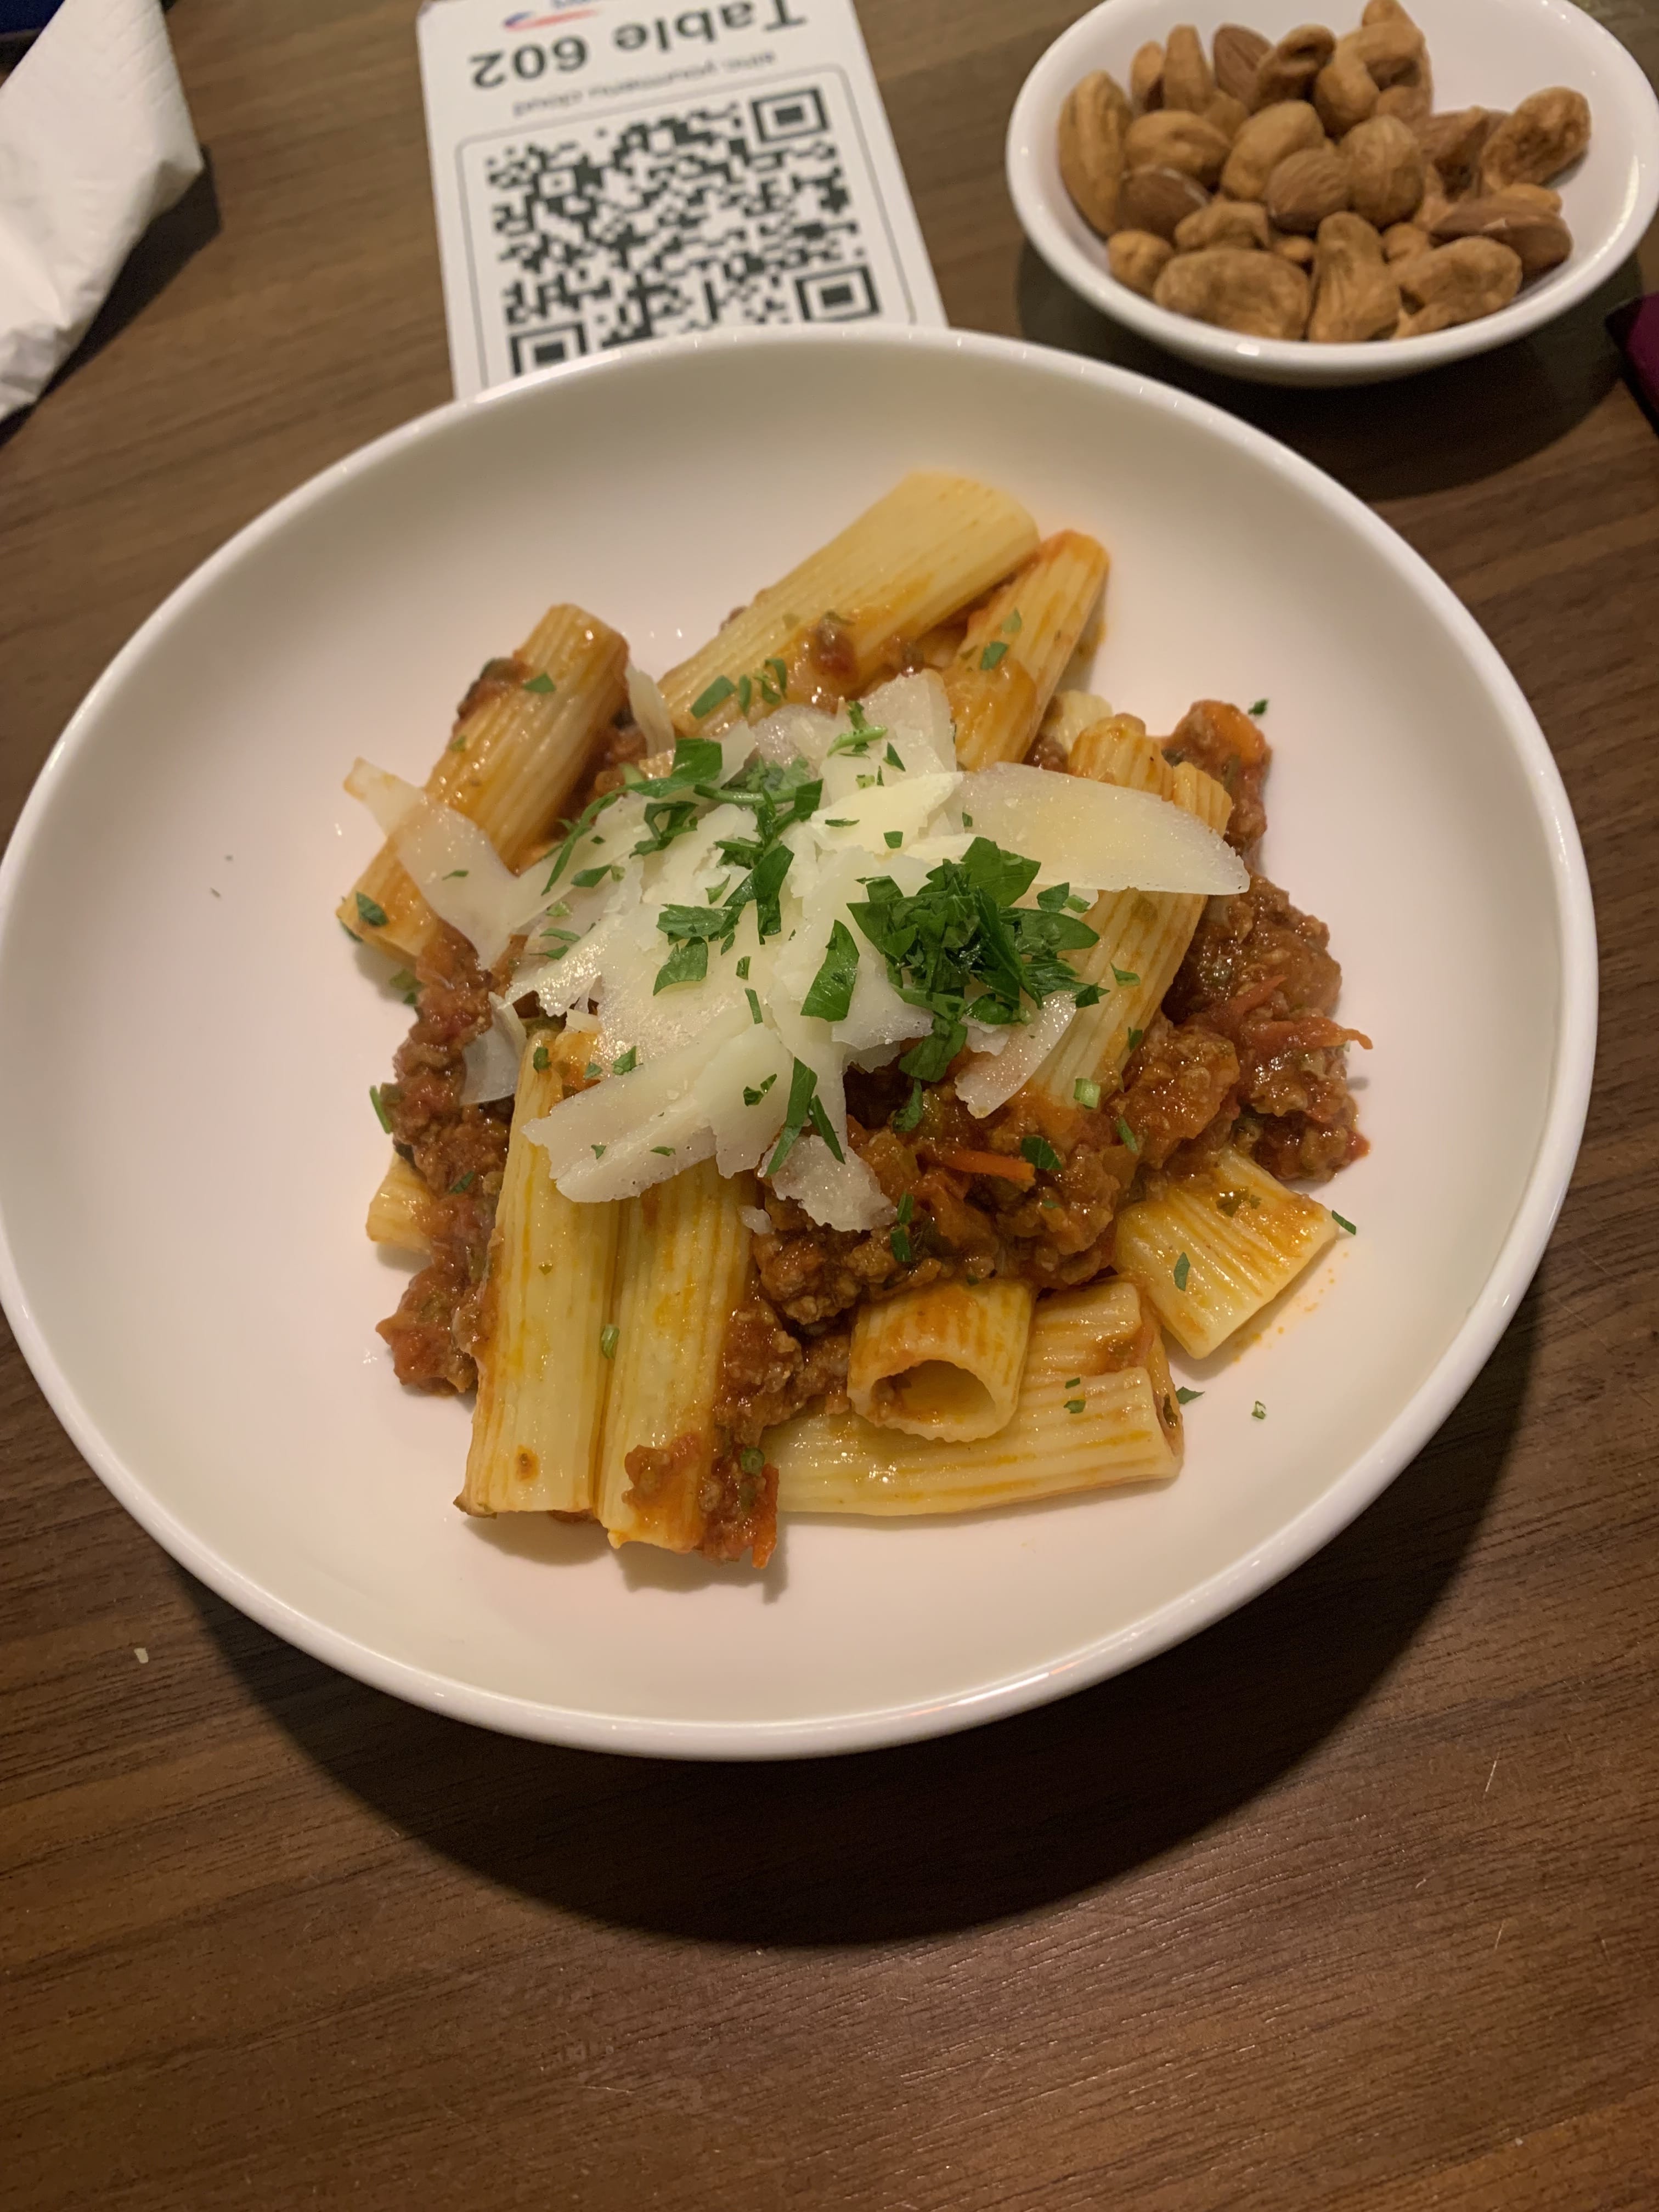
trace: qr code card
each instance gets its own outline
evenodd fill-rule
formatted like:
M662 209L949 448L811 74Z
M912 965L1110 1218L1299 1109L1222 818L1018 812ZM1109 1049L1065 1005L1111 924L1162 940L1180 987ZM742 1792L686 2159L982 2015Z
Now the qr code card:
M944 314L850 0L736 0L657 15L613 0L547 10L504 8L499 0L428 0L420 19L420 41L455 390L464 397L530 371L641 340L731 325L888 320L939 324Z

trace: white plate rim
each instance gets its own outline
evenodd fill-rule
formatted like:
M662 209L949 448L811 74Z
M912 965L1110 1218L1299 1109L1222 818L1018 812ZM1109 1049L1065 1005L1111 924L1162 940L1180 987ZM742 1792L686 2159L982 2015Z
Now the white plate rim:
M1061 231L1040 183L1032 118L1066 69L1080 67L1073 58L1091 46L1099 20L1112 9L1115 0L1102 0L1044 50L1020 87L1011 117L1004 150L1006 183L1024 236L1057 277L1100 312L1169 352L1224 374L1304 386L1394 380L1483 353L1519 339L1578 306L1638 246L1659 209L1659 101L1639 65L1614 34L1570 0L1531 0L1531 5L1559 24L1565 38L1583 38L1604 54L1608 69L1623 79L1647 131L1632 146L1638 183L1616 225L1553 290L1534 288L1494 314L1389 349L1370 343L1312 344L1306 341L1248 338L1158 307L1089 261Z
M902 348L986 358L1121 392L1144 404L1186 417L1291 477L1310 497L1357 531L1443 620L1492 696L1528 778L1548 850L1561 960L1560 1017L1543 1128L1522 1198L1486 1284L1439 1362L1386 1429L1270 1541L1143 1619L1042 1665L940 1699L807 1719L729 1723L610 1716L491 1692L388 1656L287 1603L216 1552L156 1499L100 1435L38 1324L15 1261L0 1194L0 1301L37 1382L72 1442L118 1502L181 1566L258 1624L341 1672L415 1705L513 1735L587 1750L716 1760L787 1758L872 1749L943 1735L1024 1711L1125 1670L1215 1622L1291 1573L1367 1508L1448 1418L1486 1363L1533 1278L1566 1194L1587 1114L1596 1044L1597 942L1588 871L1565 787L1549 746L1516 681L1474 619L1421 556L1352 494L1290 449L1209 403L1127 370L1000 337L945 330L874 326L717 331L634 345L625 354L564 363L416 417L325 468L243 527L168 595L97 678L51 750L0 858L0 942L3 942L30 850L55 801L57 788L106 703L160 635L246 555L339 489L479 410L527 405L544 389L693 351L836 346L862 350Z

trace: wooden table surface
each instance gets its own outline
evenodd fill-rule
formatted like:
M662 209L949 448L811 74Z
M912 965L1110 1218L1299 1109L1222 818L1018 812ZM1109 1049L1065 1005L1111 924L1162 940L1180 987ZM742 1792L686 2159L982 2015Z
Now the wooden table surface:
M1360 1522L1276 1591L1155 1663L1033 1716L910 1751L757 1770L638 1763L503 1741L386 1699L276 1642L182 1574L106 1494L58 1430L9 1339L0 1366L0 2204L11 2208L853 2205L947 2212L998 2207L1603 2212L1659 2204L1659 1703L1656 1699L1659 991L1651 750L1659 708L1659 441L1622 385L1601 317L1640 282L1634 264L1598 300L1526 345L1408 383L1324 397L1200 387L1307 453L1382 510L1462 596L1517 672L1560 761L1587 846L1602 929L1603 1042L1586 1145L1557 1235L1509 1334L1445 1430ZM169 20L211 175L140 252L73 372L0 440L0 812L8 824L77 698L143 617L237 527L319 468L449 393L410 0L180 0ZM1024 250L1000 176L1002 133L1015 88L1076 0L861 0L868 37L951 319L1196 379L1115 337ZM1659 64L1655 0L1597 0L1650 70ZM1429 1001L1455 1018L1455 963Z

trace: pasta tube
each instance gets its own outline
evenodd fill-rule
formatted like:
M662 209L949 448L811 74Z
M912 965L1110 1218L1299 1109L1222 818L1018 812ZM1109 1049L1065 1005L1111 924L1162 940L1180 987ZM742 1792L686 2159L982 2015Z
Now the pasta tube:
M426 795L478 823L508 868L525 867L551 832L582 775L593 740L616 714L625 698L626 640L580 608L560 605L550 609L514 657L489 663L464 700L452 738L426 781ZM437 926L428 907L387 843L341 904L338 917L353 934L410 961L418 957Z
M980 1285L949 1281L933 1283L858 1309L852 1332L847 1392L855 1412L877 1425L944 1442L967 1442L991 1436L1006 1426L1014 1413L1030 1329L1034 1292L1030 1284L1000 1279Z
M957 655L943 673L956 727L957 760L966 770L1024 758L1036 736L1048 705L1101 597L1109 563L1098 542L1077 532L1063 532L1044 541L1030 561L975 611Z
M557 1103L563 1090L556 1064L544 1048L532 1048L521 1063L511 1140L489 1250L488 1286L477 1360L478 1388L461 1504L470 1513L485 1515L514 1511L590 1512L610 1369L600 1335L611 1295L620 1210L613 1204L576 1204L560 1195L550 1177L547 1152L520 1133L527 1122Z
M1145 1030L1174 980L1203 911L1205 898L1199 894L1154 894L1129 890L1102 895L1086 918L1098 941L1074 958L1079 975L1102 989L1101 1000L1079 1012L1031 1080L1036 1088L1057 1103L1070 1103L1079 1079L1113 1087L1135 1038ZM1232 803L1221 784L1186 762L1170 769L1156 746L1121 716L1084 732L1072 747L1073 772L1157 793L1185 808L1220 834L1226 827Z
M1247 1156L1229 1146L1205 1170L1163 1180L1153 1193L1120 1211L1115 1229L1115 1266L1137 1281L1158 1318L1187 1352L1198 1358L1208 1355L1294 1280L1338 1234L1333 1215L1323 1206L1287 1188Z
M984 593L1032 552L1038 537L1029 514L1007 495L967 478L927 471L912 473L827 544L732 617L712 641L660 678L660 690L681 734L713 733L744 714L761 718L779 702L781 693L809 704L857 696L880 674L895 671L906 647Z
M751 1237L740 1212L755 1203L751 1177L723 1180L708 1160L621 1204L622 1225L613 1305L614 1362L601 1450L598 1511L615 1545L641 1540L678 1553L702 1549L723 1502L713 1494L716 1450L714 1413L726 1328L748 1285Z
M764 1449L779 1470L779 1510L889 1516L969 1511L1076 1491L1173 1477L1181 1463L1183 1425L1157 1330L1133 1284L1119 1279L1040 1300L1032 1322L1025 1373L1012 1421L994 1437L963 1442L934 1442L868 1423L855 1413L805 1413L769 1431Z
M365 1230L371 1241L406 1253L425 1255L430 1251L430 1235L428 1219L431 1194L424 1180L413 1166L396 1152L370 1202Z

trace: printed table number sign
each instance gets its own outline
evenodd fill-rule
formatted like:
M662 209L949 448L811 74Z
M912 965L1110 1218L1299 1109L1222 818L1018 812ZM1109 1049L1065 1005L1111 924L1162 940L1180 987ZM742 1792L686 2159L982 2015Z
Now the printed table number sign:
M418 33L454 386L464 398L532 370L636 341L726 325L886 320L942 325L943 310L851 0L733 0L659 14L623 0L538 9L494 0L425 0Z

